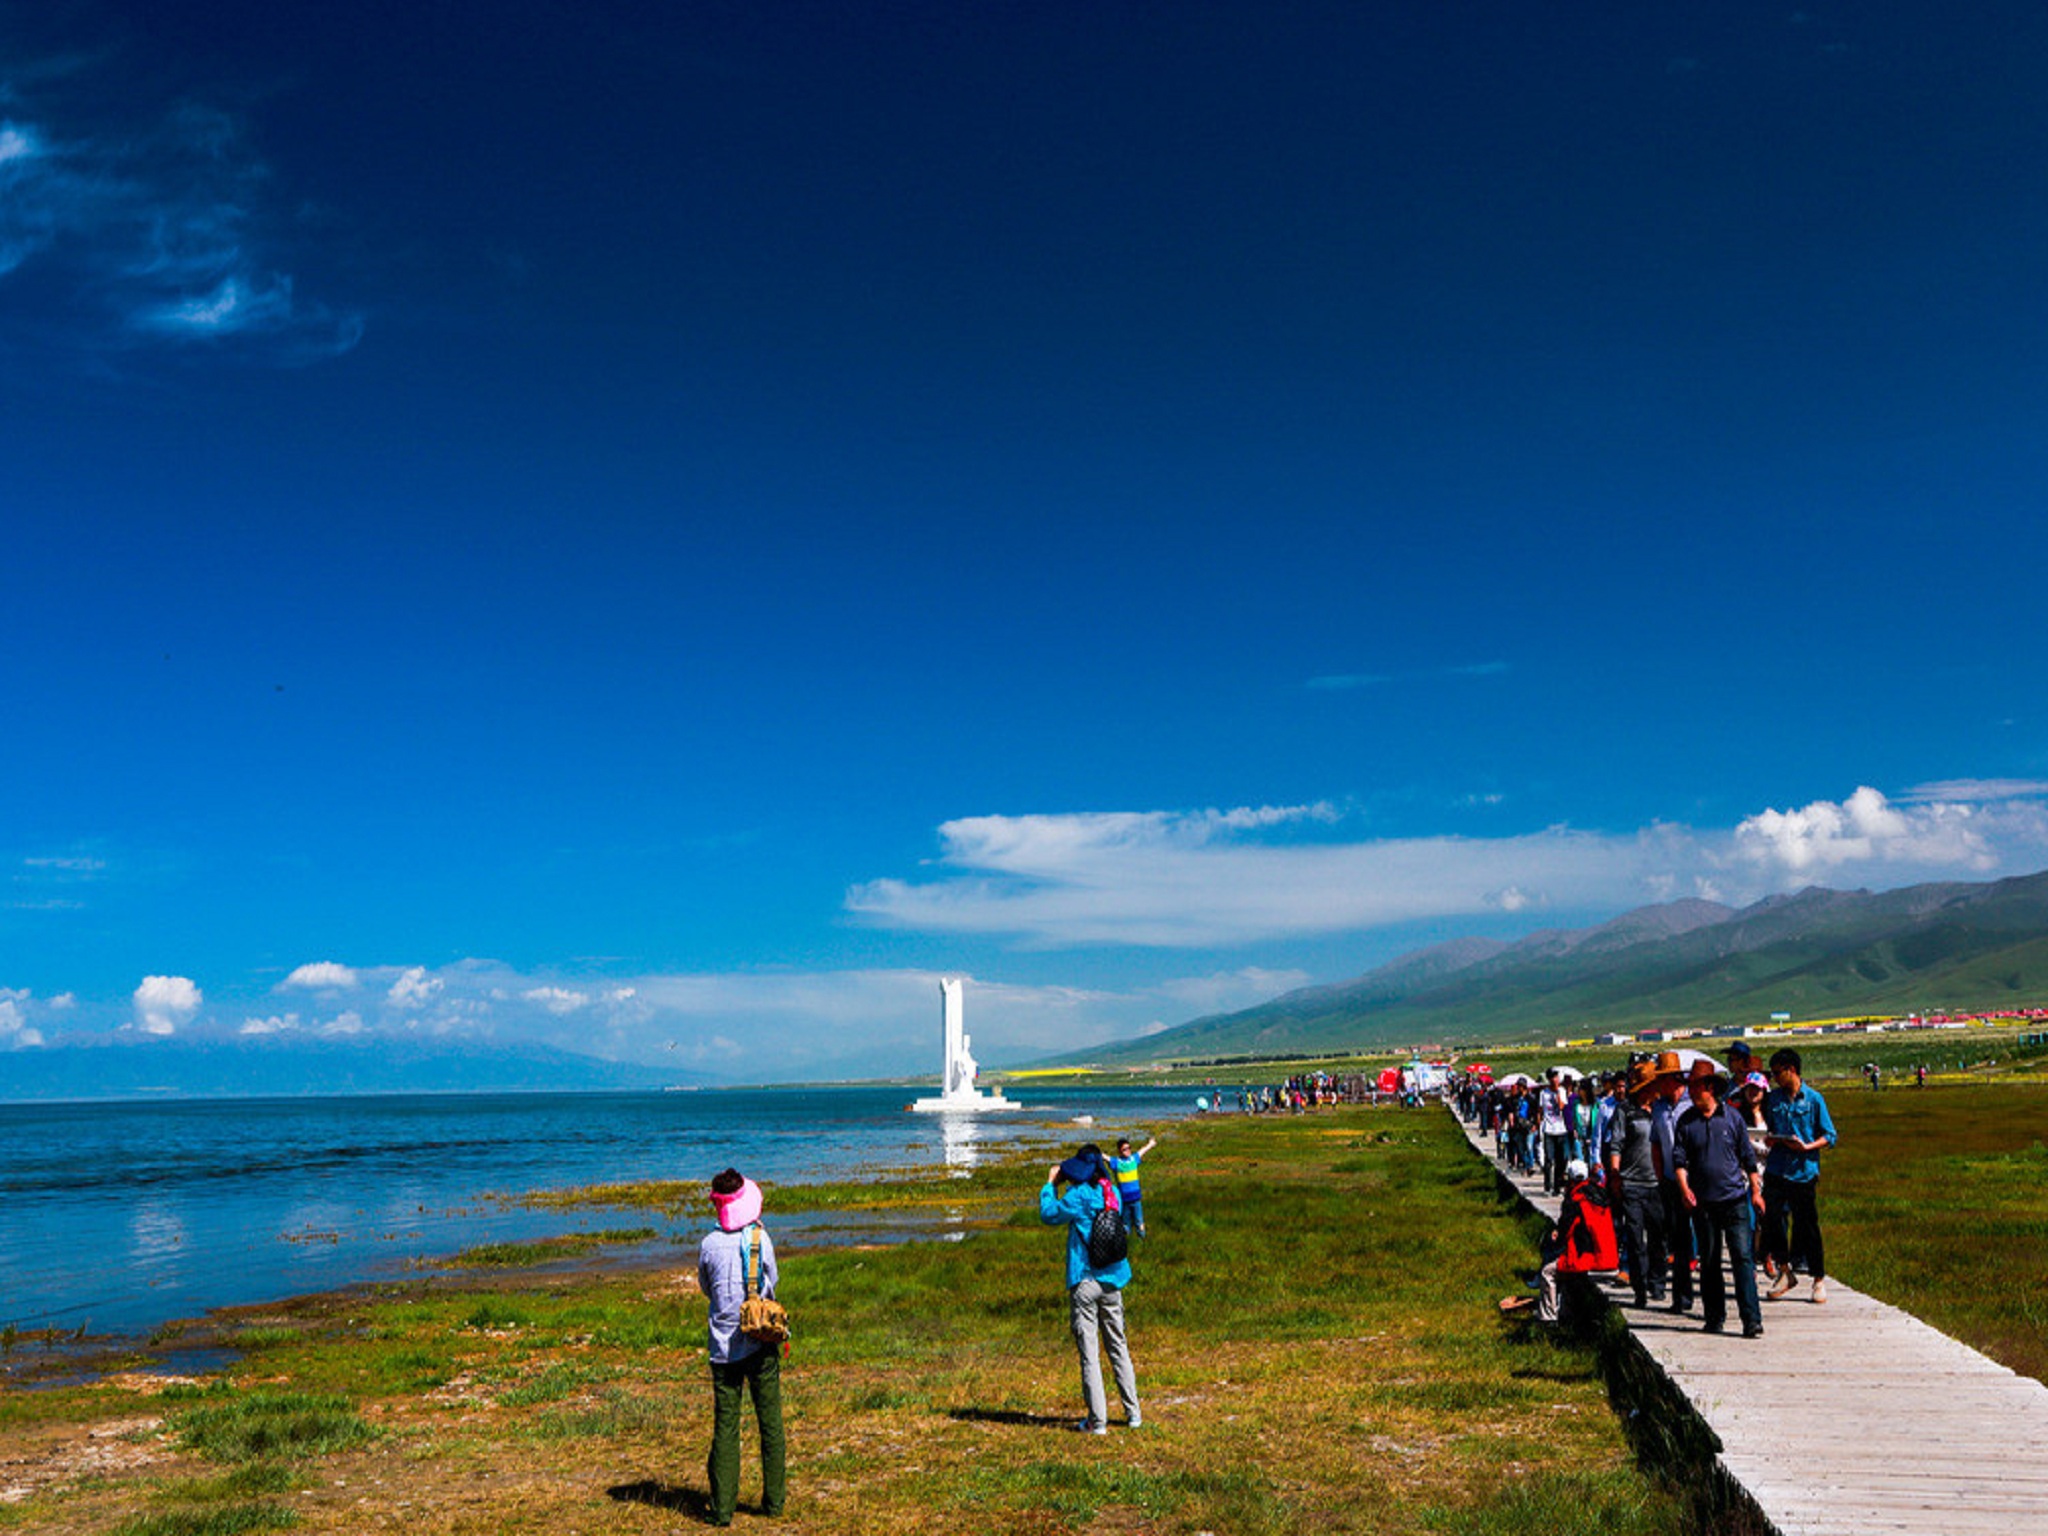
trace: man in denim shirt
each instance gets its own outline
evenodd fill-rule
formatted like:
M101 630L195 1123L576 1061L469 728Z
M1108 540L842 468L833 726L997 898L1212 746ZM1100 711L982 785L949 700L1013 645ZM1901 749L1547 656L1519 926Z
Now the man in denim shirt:
M1761 1337L1763 1330L1754 1265L1754 1235L1744 1203L1745 1195L1759 1212L1764 1204L1760 1168L1744 1122L1724 1101L1726 1080L1708 1069L1693 1074L1688 1084L1694 1106L1678 1119L1674 1129L1674 1162L1681 1198L1693 1217L1700 1253L1700 1286L1707 1333L1721 1333L1725 1328L1726 1300L1722 1261L1724 1246L1733 1272L1737 1305L1745 1338Z
M1790 1261L1800 1257L1813 1283L1811 1298L1817 1304L1826 1302L1824 1249L1817 1211L1819 1154L1837 1144L1836 1129L1822 1094L1803 1084L1803 1064L1798 1051L1788 1047L1775 1052L1769 1062L1777 1088L1764 1100L1763 1111L1770 1133L1764 1176L1765 1207L1763 1233L1766 1256L1780 1267L1768 1300L1785 1298L1796 1284Z

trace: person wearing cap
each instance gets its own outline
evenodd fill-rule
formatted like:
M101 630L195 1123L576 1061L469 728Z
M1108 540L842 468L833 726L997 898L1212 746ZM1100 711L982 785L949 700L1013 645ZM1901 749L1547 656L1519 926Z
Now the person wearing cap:
M1744 1338L1761 1337L1763 1330L1754 1265L1754 1233L1750 1211L1763 1209L1762 1171L1742 1118L1726 1103L1727 1081L1707 1062L1700 1062L1687 1082L1693 1106L1674 1125L1674 1161L1682 1200L1695 1217L1705 1332L1720 1333L1726 1328L1726 1289L1722 1266L1724 1248L1733 1271L1737 1306Z
M1106 1208L1120 1208L1110 1167L1097 1146L1088 1142L1064 1162L1051 1168L1040 1194L1039 1211L1042 1223L1067 1227L1065 1271L1070 1304L1070 1324L1077 1344L1086 1417L1073 1427L1086 1433L1107 1434L1107 1410L1100 1360L1100 1345L1107 1345L1115 1384L1130 1428L1141 1427L1142 1417L1133 1363L1128 1346L1122 1293L1133 1278L1128 1256L1108 1265L1092 1264L1087 1240L1097 1215Z
M1655 1077L1650 1100L1654 1160L1664 1217L1663 1230L1670 1257L1669 1270L1672 1312L1681 1315L1691 1312L1694 1300L1693 1264L1697 1248L1692 1216L1683 1199L1675 1175L1674 1132L1686 1095L1683 1061L1676 1051L1663 1051L1654 1060Z
M1656 1140L1649 1100L1657 1092L1658 1078L1655 1062L1644 1060L1630 1067L1621 1108L1609 1122L1604 1156L1611 1190L1616 1191L1635 1304L1639 1309L1665 1299L1669 1249L1664 1206L1657 1173Z
M717 1226L700 1243L698 1282L708 1304L709 1357L714 1393L713 1437L707 1464L710 1492L707 1519L716 1526L731 1525L737 1503L743 1393L752 1397L758 1427L763 1476L762 1513L779 1516L786 1502L786 1446L782 1416L778 1349L742 1335L739 1325L751 1248L759 1235L758 1293L774 1298L778 1275L772 1242L762 1222L763 1195L759 1185L729 1167L712 1179L710 1196Z
M1820 1154L1838 1144L1837 1132L1822 1094L1803 1084L1803 1062L1797 1050L1787 1047L1775 1052L1769 1061L1777 1086L1762 1102L1769 1134L1764 1176L1765 1211L1763 1224L1766 1258L1779 1266L1768 1299L1781 1300L1795 1286L1792 1259L1801 1259L1812 1282L1811 1301L1825 1304L1825 1258L1817 1206Z

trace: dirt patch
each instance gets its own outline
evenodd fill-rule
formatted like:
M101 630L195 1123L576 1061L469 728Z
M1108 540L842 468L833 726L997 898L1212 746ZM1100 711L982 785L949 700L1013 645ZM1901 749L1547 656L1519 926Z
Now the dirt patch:
M135 1417L105 1421L79 1434L75 1429L52 1437L45 1445L27 1447L27 1454L0 1458L0 1504L16 1504L38 1493L68 1485L85 1478L135 1474L168 1458L160 1417Z

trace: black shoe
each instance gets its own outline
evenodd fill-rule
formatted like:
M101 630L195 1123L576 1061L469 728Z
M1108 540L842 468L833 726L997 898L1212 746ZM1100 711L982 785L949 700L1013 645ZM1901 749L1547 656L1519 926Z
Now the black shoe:
M1711 1320L1703 1323L1703 1332L1719 1335L1725 1333L1725 1323L1720 1320Z
M1753 1339L1763 1337L1764 1329L1762 1322L1744 1324L1742 1334L1745 1339Z
M1674 1315L1684 1316L1691 1314L1693 1303L1689 1300L1676 1300L1671 1303L1668 1310Z

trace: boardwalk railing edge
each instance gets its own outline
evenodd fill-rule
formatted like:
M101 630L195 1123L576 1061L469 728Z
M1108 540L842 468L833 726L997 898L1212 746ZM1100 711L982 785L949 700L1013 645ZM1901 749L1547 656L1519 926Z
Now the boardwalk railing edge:
M1721 1458L1722 1442L1688 1395L1630 1328L1625 1315L1597 1285L1587 1282L1573 1287L1573 1300L1585 1322L1585 1334L1595 1348L1607 1393L1640 1463L1655 1476L1680 1489L1716 1536L1783 1536L1762 1505ZM1513 1180L1450 1103L1444 1104L1471 1151L1492 1172L1498 1196L1549 1222L1556 1218Z

